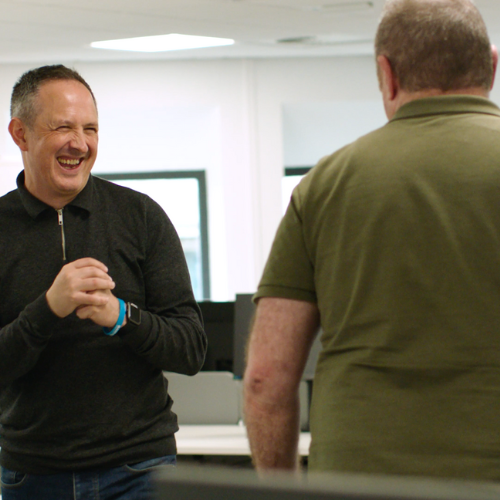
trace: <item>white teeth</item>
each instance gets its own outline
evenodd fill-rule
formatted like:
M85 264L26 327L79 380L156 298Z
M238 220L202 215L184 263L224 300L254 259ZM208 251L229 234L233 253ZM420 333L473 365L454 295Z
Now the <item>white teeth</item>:
M79 164L80 163L80 159L66 159L58 158L58 161L62 164L68 165L72 165L74 166Z

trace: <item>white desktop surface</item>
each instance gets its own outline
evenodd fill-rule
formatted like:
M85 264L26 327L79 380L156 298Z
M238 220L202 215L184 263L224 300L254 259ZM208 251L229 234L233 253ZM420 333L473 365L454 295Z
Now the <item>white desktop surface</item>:
M175 434L177 445L177 453L180 455L250 455L250 450L245 426L241 425L181 425L179 431ZM308 456L309 452L310 438L310 433L306 432L301 432L299 440L299 456Z

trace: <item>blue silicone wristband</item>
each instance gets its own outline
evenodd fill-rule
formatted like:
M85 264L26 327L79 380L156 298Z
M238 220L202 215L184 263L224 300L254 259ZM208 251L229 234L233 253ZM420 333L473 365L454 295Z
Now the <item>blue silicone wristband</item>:
M126 307L125 303L122 299L118 299L120 308L119 311L119 315L117 321L115 325L112 329L106 328L108 327L103 327L103 331L106 335L111 336L115 335L120 329L124 320L126 312Z

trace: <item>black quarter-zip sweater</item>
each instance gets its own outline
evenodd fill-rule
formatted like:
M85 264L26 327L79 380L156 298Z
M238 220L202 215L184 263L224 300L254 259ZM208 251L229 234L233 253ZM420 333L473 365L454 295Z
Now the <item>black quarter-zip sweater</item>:
M194 299L184 255L175 229L161 208L147 196L92 176L84 189L62 212L62 223L57 211L32 196L24 187L24 172L18 176L18 189L0 198L0 431L1 465L8 469L37 474L110 467L138 462L176 452L174 433L178 428L162 370L194 375L202 367L207 343L199 309ZM61 320L52 313L44 296L64 264L84 257L92 257L104 263L116 284L113 292L118 298L136 303L142 310L142 320L139 326L129 323L113 337L104 335L101 327L88 320L80 320L74 313Z

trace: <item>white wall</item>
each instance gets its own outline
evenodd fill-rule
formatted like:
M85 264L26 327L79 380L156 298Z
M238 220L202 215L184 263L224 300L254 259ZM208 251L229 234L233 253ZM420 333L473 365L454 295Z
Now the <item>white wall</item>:
M284 161L286 167L300 167L314 165L318 159L352 142L362 135L372 131L387 122L381 98L373 100L339 100L327 102L287 103L283 105L282 117L283 123Z
M232 300L235 293L254 292L281 216L281 180L286 158L287 166L314 163L322 156L384 122L372 57L341 58L170 61L122 63L78 63L74 65L92 86L98 102L100 117L100 149L94 172L104 172L207 169L208 188L211 278L213 300ZM10 92L15 81L28 67L24 65L1 65L0 73L0 195L15 187L14 178L22 168L20 157L7 133ZM285 136L298 132L298 139L285 143Z

